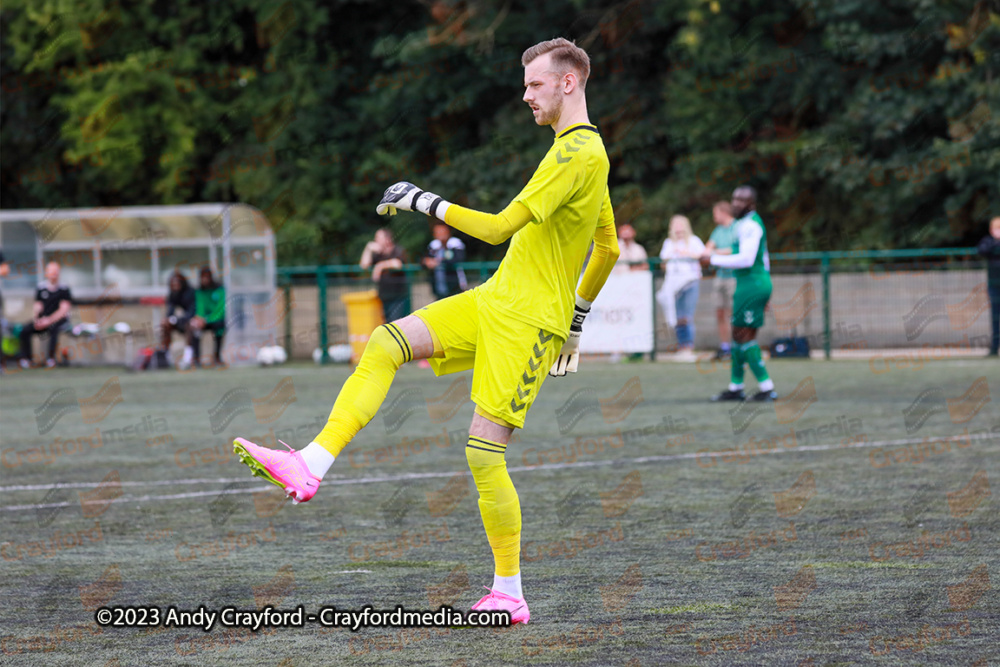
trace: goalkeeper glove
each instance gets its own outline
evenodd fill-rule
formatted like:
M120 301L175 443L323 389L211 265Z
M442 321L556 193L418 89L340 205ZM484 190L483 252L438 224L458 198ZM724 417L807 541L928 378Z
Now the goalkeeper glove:
M376 210L379 215L395 215L397 210L412 211L417 211L444 221L446 212L450 204L438 195L421 190L410 182L398 182L386 189L386 190Z
M553 377L565 376L567 372L577 373L579 358L579 343L582 332L582 325L585 318L590 311L591 303L577 295L573 318L570 328L569 335L562 348L555 362L548 373Z

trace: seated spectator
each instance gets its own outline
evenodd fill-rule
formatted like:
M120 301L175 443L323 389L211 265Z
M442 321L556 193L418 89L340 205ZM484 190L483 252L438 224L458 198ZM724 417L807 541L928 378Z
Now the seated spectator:
M200 272L199 280L200 284L199 288L195 293L195 313L190 322L188 330L188 344L193 352L193 364L200 367L201 351L201 339L204 331L211 331L215 339L215 352L214 359L216 365L223 365L221 352L225 330L225 288L216 282L210 268L204 266Z
M169 291L166 303L166 313L161 325L161 349L164 353L169 349L173 332L176 331L184 335L186 340L190 322L195 314L195 291L190 285L186 277L176 270L170 277L169 284ZM193 351L190 345L185 349L184 358L186 364L190 364L193 356Z
M54 367L59 333L67 329L72 297L68 286L59 284L60 270L59 262L48 262L45 268L45 280L37 286L33 308L33 319L22 327L20 338L20 366L25 369L29 368L31 355L32 335L45 333L49 335L46 362L47 367Z
M433 228L434 239L428 245L427 255L423 259L423 265L430 270L432 278L431 282L432 290L436 298L441 299L464 291L468 288L464 270L454 265L465 261L465 245L460 239L451 235L451 231L448 225L440 221L435 221Z

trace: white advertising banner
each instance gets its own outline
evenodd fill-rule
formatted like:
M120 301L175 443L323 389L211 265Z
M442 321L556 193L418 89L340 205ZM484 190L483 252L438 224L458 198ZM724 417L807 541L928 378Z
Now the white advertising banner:
M654 331L652 274L648 271L633 271L628 273L610 275L592 307L591 312L584 322L580 345L581 353L615 353L652 352Z

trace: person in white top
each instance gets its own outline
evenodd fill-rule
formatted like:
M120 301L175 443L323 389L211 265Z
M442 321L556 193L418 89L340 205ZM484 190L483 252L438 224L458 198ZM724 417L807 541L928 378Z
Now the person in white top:
M636 233L632 225L625 223L617 227L620 255L612 271L616 275L632 271L648 270L647 254L643 246L635 241Z
M665 263L666 279L656 297L661 304L668 326L675 327L678 340L678 353L674 360L683 361L695 361L694 348L694 316L699 294L699 286L702 272L699 260L705 249L704 243L692 233L690 222L686 216L674 215L670 221L669 236L664 242L659 256Z

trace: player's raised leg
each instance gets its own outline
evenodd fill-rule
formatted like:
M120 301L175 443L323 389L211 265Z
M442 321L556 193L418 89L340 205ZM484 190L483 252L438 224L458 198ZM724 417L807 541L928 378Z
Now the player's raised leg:
M343 385L331 411L327 424L313 442L300 451L279 451L258 446L242 438L236 438L233 449L253 473L281 487L296 503L309 501L318 489L320 482L340 452L374 416L385 399L397 371L403 363L430 357L434 354L434 338L427 326L420 318L411 315L375 329L354 372Z
M470 429L470 435L466 449L466 457L479 494L479 506L486 534L494 557L495 571L493 585L489 593L473 606L473 610L501 610L510 612L512 624L529 622L530 613L522 591L520 569L521 512L517 492L507 470L505 453L514 427L501 418L492 416L486 417L478 407Z

